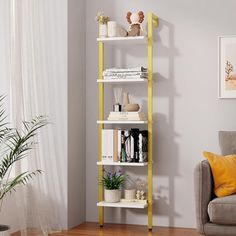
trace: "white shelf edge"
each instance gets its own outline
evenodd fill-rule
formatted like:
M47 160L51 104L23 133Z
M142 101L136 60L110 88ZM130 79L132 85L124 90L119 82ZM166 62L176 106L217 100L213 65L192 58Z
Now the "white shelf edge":
M102 121L98 120L97 123L98 124L146 124L149 122L147 121L122 121L124 120L118 121L110 121L106 120Z
M144 83L148 82L148 79L113 79L99 80L98 78L97 82L100 83L126 83L141 82L146 82Z
M143 163L135 163L119 162L109 162L111 163L107 162L103 162L99 161L98 163L97 161L97 165L103 165L118 166L134 166L138 167L147 166L148 164L147 162Z
M143 209L147 207L149 205L146 203L139 203L133 202L125 203L127 202L123 203L125 202L110 203L103 201L97 203L97 206L108 207L124 208L128 208Z
M145 36L136 36L132 37L111 37L97 38L97 41L100 42L117 42L121 41L125 42L134 41L140 42L141 41L147 42L147 37Z

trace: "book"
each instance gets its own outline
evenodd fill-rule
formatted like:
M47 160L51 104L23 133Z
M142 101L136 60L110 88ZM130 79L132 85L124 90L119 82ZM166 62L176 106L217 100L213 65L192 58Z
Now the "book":
M111 110L110 115L136 115L141 113L143 112L126 112L122 111L124 112L118 112L112 111Z
M103 74L103 76L109 76L114 77L112 76L116 77L131 76L146 76L147 78L148 74L147 72L137 72L139 71L135 72L112 72L104 71Z
M133 162L137 162L135 163L139 162L139 146L138 144L139 140L139 136L140 130L138 129L131 129L131 135L133 139Z
M121 130L118 130L118 141L117 139L118 143L117 145L118 147L118 151L117 149L118 155L118 161L122 160L121 159Z
M102 132L102 162L113 162L113 130L111 129L103 129Z
M135 199L121 199L120 202L128 203L132 203L133 202L135 203L146 204L147 202L146 198L145 200Z
M110 68L105 70L105 72L119 72L117 73L122 72L147 72L147 68L146 68L142 66L138 67L130 68Z
M118 162L119 161L118 152L118 130L116 129L114 130L113 131L113 160L114 162Z
M139 136L139 162L147 162L148 160L148 131L146 130L142 130L144 131L140 131Z
M120 162L126 162L126 156L125 141L125 137L124 132L126 131L122 130L121 133L121 153Z
M146 119L146 117L144 113L142 112L110 112L110 113L107 119L110 120L133 120L138 121L140 120L145 121Z
M146 120L145 114L142 112L110 112L109 117L108 115L108 120Z
M138 79L147 79L147 76L137 75L133 75L135 76L118 76L120 77L116 76L104 76L103 79L106 80L111 80L109 79L113 80L114 78L114 80L119 79L135 79L133 80Z
M108 117L108 119L106 120L113 121L146 121L146 118L134 117Z

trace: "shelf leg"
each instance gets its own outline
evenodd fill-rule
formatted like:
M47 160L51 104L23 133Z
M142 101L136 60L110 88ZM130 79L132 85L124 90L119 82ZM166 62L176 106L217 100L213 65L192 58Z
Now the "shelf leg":
M104 85L105 84L101 83L99 85L99 120L104 120ZM103 79L104 61L104 46L103 42L99 42L99 79L101 80ZM102 125L101 123L99 126L99 158L98 156L99 161L102 161L102 130L104 127L103 123ZM102 227L104 222L104 207L99 207L99 221L100 227ZM104 197L104 190L103 185L99 184L99 197L99 201L103 201ZM101 166L99 166L99 183L102 181L103 173L103 167Z
M152 210L153 212L152 205L152 200L153 202L152 195L153 190L152 175L152 125L152 110L153 110L152 106L153 106L152 102L153 96L152 83L153 63L153 49L152 34L153 26L152 28L153 22L153 17L152 13L148 13L148 229L151 230L152 228Z

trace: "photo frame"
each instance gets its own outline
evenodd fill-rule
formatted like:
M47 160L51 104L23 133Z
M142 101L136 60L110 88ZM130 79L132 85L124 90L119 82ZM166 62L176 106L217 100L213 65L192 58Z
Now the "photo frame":
M219 90L218 92L219 98L236 98L236 35L232 35L234 36L219 36L218 39L218 49L219 71L219 77L218 81L219 85Z

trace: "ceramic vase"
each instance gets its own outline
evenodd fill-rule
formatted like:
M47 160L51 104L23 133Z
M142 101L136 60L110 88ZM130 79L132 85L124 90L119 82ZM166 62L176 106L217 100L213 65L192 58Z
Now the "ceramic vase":
M99 37L102 38L109 36L108 35L108 31L107 24L101 24L100 22L99 27Z
M108 25L107 23L108 27L108 37L117 37L117 26L118 26L117 22L113 21L108 21Z
M105 189L105 201L108 202L112 203L119 202L121 198L121 191L117 189L113 190L111 190Z
M137 198L135 197L136 193L136 190L134 189L125 189L124 192L124 198L128 200L131 200Z

